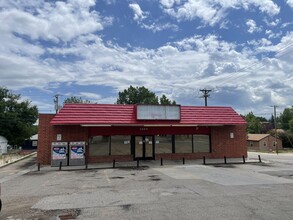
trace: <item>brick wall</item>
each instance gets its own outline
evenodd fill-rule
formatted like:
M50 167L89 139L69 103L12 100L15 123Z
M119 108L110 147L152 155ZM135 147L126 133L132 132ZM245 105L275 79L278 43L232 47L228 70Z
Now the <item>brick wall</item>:
M264 138L259 141L253 141L253 145L251 147L250 142L252 141L247 141L247 145L248 149L255 150L260 150L267 151L276 150L276 146L274 146L275 137L273 136L269 136L265 138ZM282 142L283 141L277 138L277 145L278 149L283 149Z
M211 127L211 153L202 153L204 152L198 153L188 154L184 153L170 154L157 154L156 157L157 160L161 158L166 159L182 159L183 157L186 159L200 159L204 157L209 158L224 158L225 156L228 158L240 158L243 156L247 157L246 136L246 125L239 125L235 126L227 126ZM233 133L234 138L230 138L230 133Z
M211 157L214 158L223 158L224 156L229 157L235 157L235 158L244 156L247 157L246 136L246 125L240 125L234 126L230 125L232 126L226 126L212 127L211 130L211 146L212 150ZM234 133L234 138L230 138L230 133Z
M90 133L89 128L77 125L65 126L53 126L49 124L54 115L52 114L39 114L39 126L38 131L39 135L38 146L38 162L44 165L51 165L51 143L57 140L57 134L62 134L62 142L79 141L84 141L87 143L86 148L86 157L89 163L102 162L112 162L113 160L120 161L126 161L133 160L133 155L119 156L93 156L89 157L88 142ZM227 126L211 127L211 148L212 152L208 153L179 154L159 154L155 155L155 159L159 160L160 158L169 159L182 159L183 157L187 159L198 159L204 156L207 158L222 158L225 156L228 158L234 158L243 156L247 157L246 138L246 125L238 125L236 126ZM233 133L234 138L230 138L230 133Z
M42 164L43 165L47 165L51 164L51 143L57 141L57 134L61 134L62 139L61 140L62 142L79 141L85 141L86 143L86 157L88 154L88 128L79 126L80 125L66 126L54 126L50 125L50 122L54 116L53 114L40 114L39 116L38 139L38 162Z
M40 114L39 117L38 136L38 146L37 151L38 163L45 164L50 164L51 162L51 155L50 148L54 133L54 130L52 126L50 126L50 122L55 115L53 114Z

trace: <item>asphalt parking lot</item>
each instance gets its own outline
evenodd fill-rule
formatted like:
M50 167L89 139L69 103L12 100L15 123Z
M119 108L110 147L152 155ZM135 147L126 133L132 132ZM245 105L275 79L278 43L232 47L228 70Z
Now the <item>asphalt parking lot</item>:
M70 169L58 171L56 167L42 167L41 171L37 171L36 166L32 166L21 174L2 182L2 190L3 208L0 219L61 219L66 217L74 219L195 219L292 219L293 213L293 155L280 156L263 154L261 160L265 163L225 164L204 165L193 161L187 161L184 165L179 162L167 164L161 167L159 163L145 162L142 167L128 166L119 166L115 169L103 167L98 168L90 167L86 170L80 168ZM253 159L258 155L252 153L248 156Z

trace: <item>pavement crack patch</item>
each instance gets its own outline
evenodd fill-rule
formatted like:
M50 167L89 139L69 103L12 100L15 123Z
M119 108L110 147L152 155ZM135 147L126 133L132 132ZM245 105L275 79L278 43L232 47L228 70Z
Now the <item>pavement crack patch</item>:
M110 206L111 206L116 204L122 201L123 200L119 200L112 202L107 205Z
M129 211L132 205L130 204L127 204L119 206L122 207L123 210L128 211Z
M124 177L118 176L116 177L110 177L110 179L124 179Z
M163 180L157 175L149 175L150 179L150 180L154 181L158 181Z

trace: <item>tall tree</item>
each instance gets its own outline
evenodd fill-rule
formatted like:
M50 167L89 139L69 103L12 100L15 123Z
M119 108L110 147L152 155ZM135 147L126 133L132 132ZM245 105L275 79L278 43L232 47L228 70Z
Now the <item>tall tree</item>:
M127 89L123 90L123 91L118 93L118 97L116 103L119 104L164 104L166 105L171 104L175 106L176 102L169 99L163 94L159 99L157 95L153 92L143 86L141 87L135 87L131 86Z
M262 129L262 126L260 118L256 117L253 113L254 112L252 112L248 113L245 117L245 119L247 123L247 132L250 133L260 133Z
M293 134L293 117L289 122L289 129L292 134Z
M141 87L136 87L130 86L129 88L124 90L124 91L118 93L117 104L159 104L158 98L155 93L152 92L148 89L143 86Z
M83 103L85 104L92 103L88 100L84 100L80 97L75 96L71 96L71 97L66 98L63 103L63 104L68 103Z
M160 98L160 104L168 105L172 104L170 105L176 105L176 101L172 100L174 101L172 101L166 97L167 96L163 94Z
M280 117L282 128L285 130L289 130L290 128L290 120L292 120L293 118L293 107L291 108L285 108L283 112Z
M35 123L38 117L38 111L36 106L32 106L30 101L26 100L22 101L20 95L11 93L7 88L0 87L0 135L6 137L9 144L13 145L21 145L24 141L26 139L33 135L35 131L34 123Z

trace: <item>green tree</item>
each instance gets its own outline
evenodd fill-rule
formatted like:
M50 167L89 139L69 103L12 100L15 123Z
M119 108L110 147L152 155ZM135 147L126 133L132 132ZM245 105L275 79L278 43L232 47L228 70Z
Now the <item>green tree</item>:
M292 118L289 122L289 129L292 134L293 132L293 120Z
M281 123L282 128L285 130L289 130L290 128L290 120L292 120L293 118L293 108L285 108L283 112L280 117Z
M71 96L71 97L66 98L63 103L63 104L70 103L80 103L87 104L92 103L88 100L84 100L80 97L75 96Z
M166 97L167 96L163 94L160 98L160 104L168 105L172 104L170 105L176 105L176 102L174 100L172 101Z
M116 103L119 104L167 104L165 105L170 104L174 105L177 103L174 101L172 101L166 97L167 96L163 94L159 99L157 95L153 92L143 86L141 87L135 87L131 86L127 89L123 90L123 91L118 93L118 97Z
M6 137L9 144L14 146L17 145L21 145L24 141L26 139L35 134L35 128L34 124L38 117L38 110L36 106L32 106L30 101L26 100L22 101L20 95L11 93L7 88L0 87L0 135Z
M253 113L254 112L252 112L248 113L245 117L245 119L247 123L247 132L250 133L260 133L262 129L262 126L260 118L256 117Z
M155 93L152 92L148 89L143 86L141 87L136 87L130 86L129 88L124 90L124 91L118 93L118 97L116 103L119 104L159 104L158 98Z
M286 131L282 133L278 133L278 139L279 137L282 141L283 148L293 148L293 136L292 132L290 135L290 133Z

